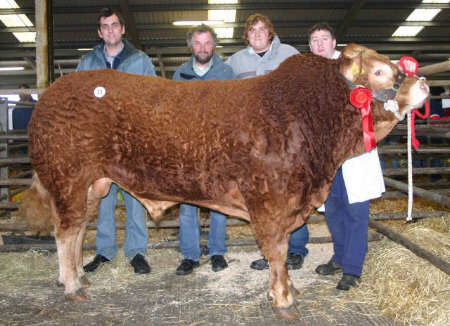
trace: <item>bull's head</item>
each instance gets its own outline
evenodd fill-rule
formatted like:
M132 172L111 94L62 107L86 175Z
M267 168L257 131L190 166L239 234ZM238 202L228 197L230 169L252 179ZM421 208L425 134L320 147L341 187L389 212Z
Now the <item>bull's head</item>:
M429 88L424 79L414 74L407 76L403 72L401 67L392 63L389 58L363 46L355 44L350 44L343 49L341 58L340 73L347 79L347 83L351 86L361 85L371 89L374 94L375 99L389 104L384 107L394 104L395 108L393 112L399 120L403 119L406 113L415 108L420 108L426 100L429 94Z

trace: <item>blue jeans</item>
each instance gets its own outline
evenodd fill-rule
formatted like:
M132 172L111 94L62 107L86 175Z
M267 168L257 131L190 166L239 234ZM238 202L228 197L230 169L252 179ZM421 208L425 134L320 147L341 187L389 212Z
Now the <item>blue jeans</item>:
M331 190L325 204L325 218L333 240L334 254L331 260L341 265L344 273L354 275L359 277L361 274L368 246L369 201L360 202L349 204L341 167L334 178Z
M108 195L101 200L98 216L96 239L96 252L101 255L111 260L115 258L118 248L116 238L115 209L117 198L117 193L119 189L122 191L126 208L127 217L126 220L126 235L124 247L125 255L131 260L135 255L140 254L145 255L147 250L148 236L148 231L144 214L144 209L140 202L133 197L127 192L119 188L116 184L112 183Z
M198 261L201 255L200 242L200 226L197 214L198 208L197 206L188 204L180 204L179 227L180 250L185 259L190 259L194 261ZM225 245L226 235L226 216L216 211L210 210L210 228L208 242L209 256L220 255L224 255L227 250Z
M302 226L291 233L289 242L288 253L292 253L300 255L304 257L308 254L308 250L306 247L307 242L308 244L309 238L309 232L306 224L302 225Z

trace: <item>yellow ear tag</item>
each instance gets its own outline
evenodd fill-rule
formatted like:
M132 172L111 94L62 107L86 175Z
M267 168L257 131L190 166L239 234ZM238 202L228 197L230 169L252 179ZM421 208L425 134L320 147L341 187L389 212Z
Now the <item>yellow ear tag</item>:
M353 61L351 68L351 72L353 76L355 76L359 74L359 66L354 62Z

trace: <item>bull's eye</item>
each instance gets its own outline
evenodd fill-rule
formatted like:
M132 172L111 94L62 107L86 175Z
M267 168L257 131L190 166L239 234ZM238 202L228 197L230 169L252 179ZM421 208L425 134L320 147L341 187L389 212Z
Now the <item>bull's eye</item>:
M380 70L376 70L374 74L377 76L381 76L382 75L382 71Z

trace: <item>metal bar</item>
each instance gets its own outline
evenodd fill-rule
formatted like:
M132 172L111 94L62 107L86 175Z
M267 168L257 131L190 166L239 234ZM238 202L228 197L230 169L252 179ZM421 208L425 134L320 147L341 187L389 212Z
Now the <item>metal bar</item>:
M28 140L28 135L18 134L0 134L0 140Z
M448 60L443 62L426 66L419 68L419 74L422 74L427 76L433 74L442 72L450 70L450 60Z
M56 244L48 243L43 244L18 244L0 245L0 252L21 252L29 250L35 250L56 251ZM151 249L174 248L179 248L179 241L164 241L162 242L157 242L148 244L147 248ZM257 244L256 240L252 239L247 240L238 240L226 241L226 247L237 246L256 246ZM333 241L329 235L325 237L311 237L308 243L329 243ZM368 241L378 241L382 239L382 236L376 233L370 232ZM83 245L83 250L96 250L95 245L87 245ZM207 240L202 240L201 242L202 246L207 244ZM120 247L124 246L121 243L119 246Z
M421 247L389 228L379 223L372 220L373 221L369 221L369 225L393 241L402 245L411 251L418 256L425 259L435 266L443 271L448 275L450 275L450 262L446 261L435 255L429 251Z
M413 174L416 175L420 175L439 174L449 174L450 172L450 167L431 167L429 168L413 168ZM407 173L407 168L385 168L387 169L383 169L383 175L387 176L400 175L406 175Z
M30 159L27 157L19 157L15 158L0 158L0 165L9 164L19 164L30 163Z
M446 147L426 148L422 147L415 151L415 153L422 154L450 154L450 148ZM378 153L381 154L405 154L407 151L406 147L398 148L394 148L387 146L382 146L378 147Z
M23 232L31 230L27 223L0 223L0 230L5 231ZM148 228L178 228L179 226L178 220L168 220L157 223L150 220L146 224ZM397 219L405 219L405 213L389 213L387 214L370 214L368 218L376 220ZM448 212L438 211L434 211L430 212L418 212L414 214L415 219L419 219L444 216ZM247 225L251 223L241 219L233 217L227 217L227 227ZM314 214L308 220L308 222L317 222L324 221L324 215ZM126 225L124 222L116 221L116 229L125 229ZM87 227L88 230L96 230L96 222L93 223L89 223ZM202 219L200 223L202 227L209 227L209 220L206 221ZM17 205L16 203L10 203Z
M31 185L32 181L32 179L31 178L27 179L21 178L23 179L17 178L10 178L6 179L0 179L0 186L12 186L23 185L27 186Z
M432 201L443 205L450 206L450 197L430 191L414 186L413 187L413 193L418 196L428 199ZM388 186L407 192L408 190L408 186L406 183L402 182L386 177L384 177L385 184Z

